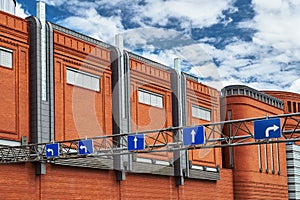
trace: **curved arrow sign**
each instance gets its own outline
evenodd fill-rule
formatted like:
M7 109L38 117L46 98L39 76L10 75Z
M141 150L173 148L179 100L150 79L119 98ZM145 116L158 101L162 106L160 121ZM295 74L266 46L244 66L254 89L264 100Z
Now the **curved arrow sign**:
M46 144L45 150L46 152L46 157L58 157L59 155L59 145L58 143L54 143L52 144Z
M260 120L254 121L254 139L256 140L261 139L280 138L281 136L281 131L280 118L276 118L272 119Z
M54 153L53 149L49 148L48 147L47 152L49 155L49 156L53 156L54 154Z
M93 140L87 139L89 140L82 140L78 141L78 153L79 155L83 155L92 154L93 152Z
M275 124L272 126L267 128L265 132L266 137L269 137L270 135L270 131L273 131L274 132L278 130L279 128L280 127L275 125Z

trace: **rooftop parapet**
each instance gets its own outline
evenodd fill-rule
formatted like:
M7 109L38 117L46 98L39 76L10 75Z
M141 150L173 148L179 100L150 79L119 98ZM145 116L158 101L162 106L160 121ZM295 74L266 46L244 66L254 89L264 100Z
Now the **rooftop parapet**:
M284 108L284 103L283 101L279 99L264 93L254 89L247 86L241 85L229 85L231 86L227 86L221 90L221 97L234 96L239 95L243 96L247 96L258 100L268 104L276 107L282 109Z

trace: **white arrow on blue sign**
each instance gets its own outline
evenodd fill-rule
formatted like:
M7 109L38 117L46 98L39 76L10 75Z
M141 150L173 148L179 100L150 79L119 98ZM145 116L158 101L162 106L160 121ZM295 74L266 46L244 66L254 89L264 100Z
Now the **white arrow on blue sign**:
M184 128L183 131L183 142L185 146L196 145L200 144L204 144L205 142L205 130L204 126L199 126L197 127Z
M129 151L140 150L144 150L145 146L145 138L144 134L136 134L134 135L128 135L128 149Z
M273 118L275 119L258 120L254 121L254 139L256 140L261 139L280 138L281 136L281 131L280 118Z
M93 152L93 140L89 140L91 139L87 140L82 140L78 141L78 153L79 155L83 155L92 154Z
M54 157L58 157L59 155L59 145L58 143L54 143L52 144L46 144L46 149L45 147L46 153L46 157L50 157L48 158Z

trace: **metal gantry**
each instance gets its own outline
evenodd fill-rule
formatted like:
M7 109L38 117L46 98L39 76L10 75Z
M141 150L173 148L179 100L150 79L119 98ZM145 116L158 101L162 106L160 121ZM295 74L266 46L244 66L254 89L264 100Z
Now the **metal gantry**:
M175 143L173 140L174 132L178 130L182 131L185 127L171 127L158 130L152 130L140 132L145 135L145 149L137 151L129 151L127 148L127 136L137 134L135 133L128 133L124 134L100 136L96 137L61 141L54 141L59 144L59 156L52 158L46 158L46 143L32 144L17 146L0 146L0 163L12 163L45 161L49 161L57 159L68 159L90 157L112 157L118 155L137 153L166 152L171 152L183 150L188 150L206 148L213 148L230 147L246 145L300 141L300 113L291 113L293 114L288 114L246 119L225 121L212 123L200 124L206 128L206 140L205 144L201 145L184 146L182 139ZM265 119L267 118L280 118L282 124L281 129L282 137L274 140L269 139L259 140L254 140L253 125L254 121ZM78 155L78 141L92 138L94 145L94 153L87 155ZM230 125L230 132L228 130Z

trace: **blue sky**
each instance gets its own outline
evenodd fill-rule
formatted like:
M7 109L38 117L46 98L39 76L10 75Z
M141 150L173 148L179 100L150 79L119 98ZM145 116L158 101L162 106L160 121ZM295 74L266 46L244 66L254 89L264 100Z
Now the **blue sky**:
M47 20L111 44L114 44L114 35L120 33L124 35L125 47L129 50L169 66L173 66L173 58L178 57L182 58L184 71L198 76L200 81L210 86L220 89L226 85L237 84L244 84L260 90L285 90L300 93L300 27L300 0L294 0L194 0L133 0L129 1L117 0L44 0L47 4ZM35 14L35 0L18 0L17 11L19 16L24 17Z

